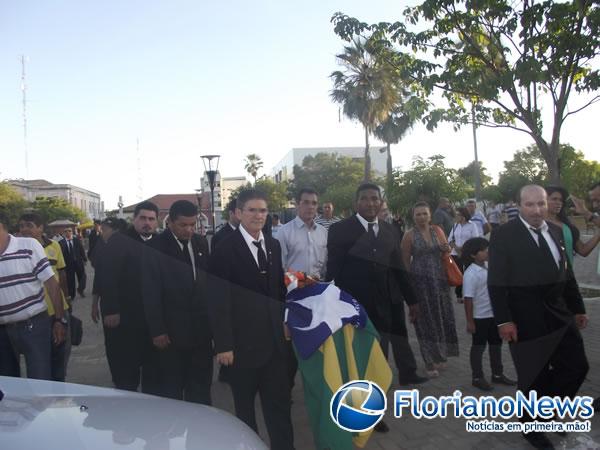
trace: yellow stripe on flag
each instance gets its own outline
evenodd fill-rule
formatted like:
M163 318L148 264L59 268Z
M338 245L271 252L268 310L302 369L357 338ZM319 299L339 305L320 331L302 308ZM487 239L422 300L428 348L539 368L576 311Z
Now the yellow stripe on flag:
M335 343L332 336L329 336L325 342L321 345L320 349L323 354L323 372L325 380L332 393L335 393L343 384L341 371L340 369Z

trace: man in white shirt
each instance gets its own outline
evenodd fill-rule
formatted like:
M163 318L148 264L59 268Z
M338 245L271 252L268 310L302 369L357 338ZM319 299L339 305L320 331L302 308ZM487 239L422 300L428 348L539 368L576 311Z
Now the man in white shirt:
M471 215L471 221L476 224L479 229L482 236L484 236L491 231L491 227L486 218L481 212L477 210L477 204L475 199L469 199L466 204L466 207Z
M51 344L60 345L65 341L66 321L64 315L61 291L49 261L40 243L32 238L22 238L13 236L8 233L8 217L0 210L0 375L11 376L18 376L18 367L14 367L19 355L23 354L25 358L28 378L51 380ZM54 317L48 315L45 300L44 286L54 306Z
M321 279L325 277L327 251L327 229L315 222L318 204L318 195L312 188L302 188L296 196L297 215L294 219L281 227L275 237L280 241L282 252L282 263L285 270L299 271L317 279Z

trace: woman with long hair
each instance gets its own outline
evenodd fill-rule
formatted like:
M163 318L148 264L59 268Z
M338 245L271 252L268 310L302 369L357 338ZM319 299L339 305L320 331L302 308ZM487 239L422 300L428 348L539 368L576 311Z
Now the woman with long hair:
M415 203L413 211L414 228L406 232L402 240L401 246L404 265L410 270L415 293L419 300L419 314L414 324L423 359L425 363L428 377L439 377L439 370L445 367L447 357L458 356L458 341L453 307L447 278L441 259L442 253L448 252L450 248L441 229L437 231L431 223L431 212L428 204L424 202Z
M558 186L548 186L545 188L548 198L548 215L547 220L557 225L562 228L566 251L569 262L571 268L573 268L573 258L575 253L584 257L589 255L600 241L600 229L596 228L596 234L585 243L581 240L581 234L578 228L574 226L567 215L566 208L566 203L569 196L568 192L565 188Z

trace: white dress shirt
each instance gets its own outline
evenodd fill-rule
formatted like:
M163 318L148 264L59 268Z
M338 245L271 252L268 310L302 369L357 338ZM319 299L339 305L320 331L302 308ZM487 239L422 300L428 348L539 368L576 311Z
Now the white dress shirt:
M258 248L252 242L259 241L262 248L266 256L267 254L267 250L263 233L261 231L257 240L249 234L240 223L239 229L247 245L251 252L258 267L260 268L258 257ZM267 256L267 261L269 257Z
M548 230L548 226L545 220L538 229L541 229L542 235L547 242L551 252L554 258L557 267L560 267L560 252L554 240L550 234ZM535 242L539 246L538 235L534 230L535 228L524 220L520 214L519 218L526 227Z
M373 228L375 236L377 236L379 231L378 218L376 217L374 221L370 222L368 221L359 214L357 212L356 216L367 232L368 232L368 226L369 222L374 224Z
M323 226L313 222L311 227L307 226L299 216L282 226L277 233L276 239L278 239L281 245L282 257L282 263L285 271L289 269L296 271L304 272L311 276L318 276L321 280L325 277L327 254L327 238L328 232Z
M453 227L448 238L448 242L454 241L456 247L462 248L465 242L470 239L476 237L483 236L478 226L473 222L468 221L464 224L456 223ZM454 247L451 252L451 255L458 256L458 253Z

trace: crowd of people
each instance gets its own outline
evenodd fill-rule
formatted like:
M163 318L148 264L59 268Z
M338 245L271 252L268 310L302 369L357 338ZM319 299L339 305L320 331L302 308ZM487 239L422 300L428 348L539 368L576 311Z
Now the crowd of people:
M453 263L464 275L455 292L458 302L464 302L467 330L472 336L470 355L473 386L486 392L495 384L515 385L525 393L535 388L539 395L575 396L589 368L579 330L588 325L585 309L573 270L573 255L588 256L600 241L600 182L589 190L591 208L559 187L524 186L515 205L491 205L484 215L473 199L459 206L442 197L434 212L427 202L417 202L412 209L412 228L405 230L403 219L391 215L379 186L366 182L356 189L354 215L345 218L335 217L332 202L319 203L319 194L311 188L300 189L295 198L296 217L283 225L278 214L270 216L266 194L248 188L228 204L228 221L210 240L197 232L198 206L184 200L174 202L169 211L167 228L158 234L158 207L147 201L137 204L131 224L116 218L106 218L90 233L87 253L69 226L56 241L46 237L40 216L31 212L19 217L17 235L7 233L12 225L0 208L0 375L20 376L19 355L24 355L28 377L64 381L70 352L70 313L76 293L83 297L86 283L85 264L88 258L95 270L92 293L92 319L103 324L107 359L114 387L210 405L213 363L220 364L219 380L230 385L237 416L256 431L255 399L258 393L272 449L293 449L293 432L290 412L291 390L297 375L297 360L284 321L285 294L284 271L303 272L314 280L330 282L352 295L364 308L380 335L380 344L386 357L391 347L400 385L416 385L443 374L449 357L459 356L457 327L448 270ZM421 376L408 337L404 303L416 334L427 376ZM585 241L567 213L567 203L597 231ZM504 374L501 352L502 341L508 342L519 380L512 380ZM552 445L542 433L529 433L523 436L538 449ZM491 384L484 375L482 357L489 345ZM387 423L380 421L375 431L388 432Z

